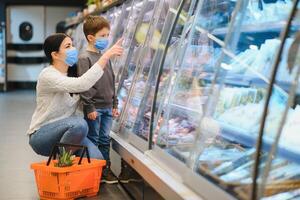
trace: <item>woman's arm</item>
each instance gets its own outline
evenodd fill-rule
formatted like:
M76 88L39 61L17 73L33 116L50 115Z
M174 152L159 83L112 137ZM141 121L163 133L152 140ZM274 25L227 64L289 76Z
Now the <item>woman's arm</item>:
M54 70L47 70L39 76L40 86L44 86L46 91L55 92L80 93L86 91L92 87L102 76L105 69L106 65L110 58L115 56L119 56L123 53L123 49L121 45L123 40L121 38L115 45L105 52L97 62L85 73L80 77L77 78L65 76Z
M77 77L68 77L62 74L54 69L50 69L46 71L42 74L41 75L39 79L40 83L40 86L44 86L46 91L53 92L57 92L78 93L83 92L88 90L89 89L102 77L103 73L103 68L97 63L95 63L89 70L80 77L76 78Z

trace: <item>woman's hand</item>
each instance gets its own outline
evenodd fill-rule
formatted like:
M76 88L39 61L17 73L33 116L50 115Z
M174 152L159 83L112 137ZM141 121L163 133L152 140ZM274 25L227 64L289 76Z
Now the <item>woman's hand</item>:
M120 56L122 55L124 50L122 46L123 38L120 39L109 49L104 53L98 61L98 63L104 70L106 67L106 65L109 59L114 57L116 56Z
M97 111L96 111L89 113L87 116L89 120L96 120L98 113L97 115Z

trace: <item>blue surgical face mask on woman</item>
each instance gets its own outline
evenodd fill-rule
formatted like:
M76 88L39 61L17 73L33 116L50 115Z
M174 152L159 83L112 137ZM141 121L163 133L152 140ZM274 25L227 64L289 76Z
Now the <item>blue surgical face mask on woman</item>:
M95 46L96 49L100 51L104 51L108 46L109 42L108 38L98 38L100 39L96 39Z
M78 50L74 48L72 49L70 49L66 51L66 57L64 61L68 66L72 67L77 63L78 59Z

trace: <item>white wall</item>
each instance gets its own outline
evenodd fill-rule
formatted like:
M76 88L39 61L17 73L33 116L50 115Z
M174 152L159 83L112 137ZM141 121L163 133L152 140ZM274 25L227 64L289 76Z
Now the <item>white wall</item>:
M16 44L17 43L25 44L26 43L42 43L44 39L44 22L45 18L44 13L44 6L9 6L7 9L7 24L9 24L9 28L7 30L7 42ZM32 24L33 28L33 37L32 39L28 41L24 41L20 39L19 34L19 25L26 21Z
M80 9L76 7L68 7L46 6L9 6L7 9L7 43L18 44L29 44L34 43L43 44L45 38L49 35L55 32L57 23L65 19L69 13ZM33 64L8 64L8 81L24 81L35 82L37 79L40 72L44 67L48 65L47 63ZM20 39L19 34L19 25L24 21L30 22L33 27L33 38L28 41L24 41ZM8 53L9 56L22 57L44 57L43 51L21 51L9 50Z

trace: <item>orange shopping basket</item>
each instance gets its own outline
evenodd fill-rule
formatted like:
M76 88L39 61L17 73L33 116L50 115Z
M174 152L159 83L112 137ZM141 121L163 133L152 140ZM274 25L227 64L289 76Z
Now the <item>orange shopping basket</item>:
M46 200L72 200L81 197L88 197L97 195L99 189L102 172L102 168L107 164L105 160L90 159L89 154L87 147L79 145L74 145L58 143L59 144L55 145L47 162L46 161L38 163L31 164L31 169L33 169L35 173L35 177L38 190L41 199ZM79 162L77 163L69 167L55 167L55 163L57 163L56 156L59 152L59 147L78 148L82 150L81 156L75 158L75 162ZM86 152L87 158L82 158Z

